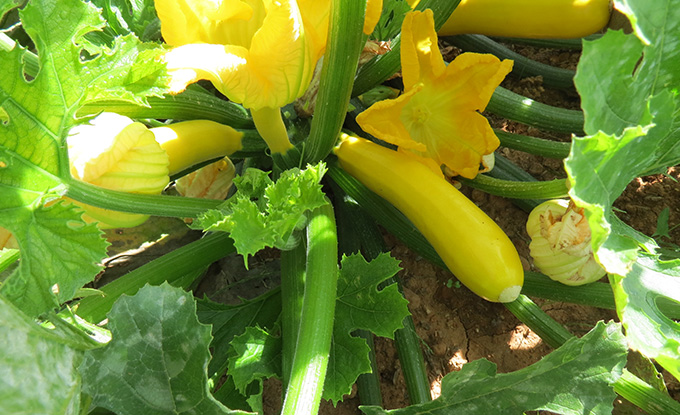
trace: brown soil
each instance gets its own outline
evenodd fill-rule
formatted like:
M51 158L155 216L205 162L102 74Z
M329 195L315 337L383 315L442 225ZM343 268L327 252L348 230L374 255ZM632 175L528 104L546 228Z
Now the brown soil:
M438 397L440 380L447 373L458 370L469 361L485 358L495 363L500 373L518 370L538 361L553 350L502 305L486 302L463 287L458 287L452 275L419 257L390 235L386 235L386 241L393 255L400 260L403 270L399 273L418 334L421 338L433 397ZM640 178L632 183L616 203L623 220L648 235L655 233L657 217L664 207L670 207L670 225L680 224L680 187L676 181L680 176L680 169L669 169L668 176L660 175ZM528 213L517 208L508 200L464 187L462 191L502 227L516 245L526 270L531 269L531 261L528 252L529 239L524 229ZM385 409L400 408L409 404L399 360L392 340L377 338L376 351ZM600 320L618 319L614 311L535 299L542 309L578 336L584 334ZM508 78L503 86L544 103L567 108L579 108L578 97L574 91L558 91L543 87L540 78L518 79ZM565 176L561 161L534 156L508 149L500 149L501 153L539 179L544 180ZM200 291L210 294L225 293L227 301L242 293L230 289L224 276L238 274L242 268L241 259L222 261L202 284ZM574 69L578 59L578 52L518 47L517 51L549 64ZM493 126L514 132L558 140L568 140L570 136L544 132L487 114ZM321 414L360 414L358 396L350 396L336 407L326 403L322 404ZM280 387L276 380L265 383L265 414L275 414L279 411ZM269 284L276 284L276 259L267 253L262 260L268 270L264 279L258 278L259 289L266 289ZM680 385L667 376L669 392L677 398L680 394ZM617 413L640 413L634 408L622 404L617 406ZM680 227L670 233L675 243L680 243ZM445 55L456 55L456 49L445 48Z

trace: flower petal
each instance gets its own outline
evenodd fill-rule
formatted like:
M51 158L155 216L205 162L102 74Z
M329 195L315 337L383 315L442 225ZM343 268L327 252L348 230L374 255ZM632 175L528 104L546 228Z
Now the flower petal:
M441 75L445 71L446 66L438 46L438 38L435 30L432 10L427 9L423 12L417 11L408 12L402 24L401 41L401 60L403 81L406 90L411 89L417 83L427 79L432 79Z
M253 20L253 7L240 0L224 0L220 2L209 0L155 0L155 7L161 23L161 32L166 43L173 46L195 43L232 43L223 38L225 34L225 28L237 21L246 21Z
M310 82L316 62L318 52L313 46L319 47L314 41L310 42L305 36L305 30L300 13L295 2L291 1L270 4L261 26L252 38L249 49L238 45L196 44L180 46L166 53L165 60L171 73L171 90L176 93L182 91L188 84L201 79L210 80L216 88L230 99L252 109L260 109L265 107L278 108L290 103L303 94Z
M414 140L411 136L409 131L403 123L399 122L405 106L409 104L410 100L421 90L419 86L396 98L391 100L385 100L377 102L356 117L356 121L364 131L403 149L412 149L423 152L427 150L425 145Z
M363 34L370 35L373 31L381 16L382 12L383 4L382 0L367 0L366 5L366 9L363 30Z
M495 90L508 73L512 70L513 65L513 61L509 60L505 60L501 61L496 57L490 54L486 54L472 53L468 52L460 55L452 62L447 66L444 77L457 85L451 87L459 91L459 99L466 101L465 106L475 110L482 111L485 109Z

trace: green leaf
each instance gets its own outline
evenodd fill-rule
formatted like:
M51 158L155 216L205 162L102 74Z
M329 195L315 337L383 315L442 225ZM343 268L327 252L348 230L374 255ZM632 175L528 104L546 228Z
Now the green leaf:
M228 372L240 392L245 395L247 386L257 380L273 377L280 376L282 369L281 355L282 345L281 338L273 336L266 331L258 327L248 327L244 333L232 340L231 345L233 349L230 356Z
M667 317L659 310L657 300L664 297L680 302L680 260L668 261L660 261L653 256L641 255L629 273L624 277L614 275L612 283L618 310L623 323L630 347L654 359L677 378L680 379L680 325ZM635 293L645 293L640 295Z
M81 381L77 369L83 355L50 331L39 326L19 310L4 297L0 296L0 344L2 348L0 355L0 414L79 414Z
M245 301L237 305L229 305L216 303L206 299L198 300L198 309L197 314L201 323L211 325L213 340L211 344L214 356L209 367L209 376L213 378L221 376L228 366L227 361L230 355L231 343L235 337L243 334L248 327L272 328L278 319L281 311L281 298L279 290L272 290L254 299ZM241 387L246 385L237 385Z
M369 349L364 339L350 336L352 332L358 329L368 330L381 337L393 338L395 330L403 327L402 323L404 318L409 315L407 301L399 291L395 282L381 289L377 289L381 283L393 276L400 270L399 262L387 253L383 253L368 263L359 253L343 257L338 282L336 308L336 319L333 331L333 338L326 380L324 386L323 398L337 402L341 400L344 394L350 393L352 386L360 374L370 372L371 368L368 356Z
M610 414L613 408L613 402L616 396L611 385L620 377L626 361L626 344L619 324L612 322L606 324L599 322L594 329L581 338L573 338L535 364L511 373L497 374L495 365L485 359L476 360L464 365L461 371L449 373L442 379L442 395L435 400L401 409L386 411L377 407L361 407L366 415L385 414L402 414L406 415L423 414L481 413L490 414L516 414L532 410L545 410L565 415L598 414Z
M20 245L21 259L18 267L9 277L0 288L0 293L19 307L28 315L36 316L73 298L78 290L92 279L101 269L99 262L106 252L107 242L101 238L102 232L93 224L85 224L80 218L81 210L71 205L58 203L48 207L40 206L31 211L27 209L15 213L14 217L19 223L5 223L0 218L0 225L5 226L15 234Z
M76 0L65 0L58 3L37 0L29 2L20 12L21 24L36 45L41 71L30 81L24 77L22 58L25 50L18 46L8 52L0 52L0 111L6 118L0 125L0 189L3 195L0 199L0 225L16 235L21 248L21 265L0 291L15 302L29 315L36 316L73 297L75 290L93 279L100 269L97 264L106 254L106 245L96 228L82 223L80 211L62 206L44 207L47 203L64 194L71 179L65 140L67 132L76 122L74 115L80 106L87 101L113 98L143 103L146 95L158 95L165 90L165 71L156 59L163 50L156 45L144 45L132 36L117 39L113 49L83 50L83 35L103 26L101 17L94 5Z
M631 19L635 34L610 31L597 41L585 42L575 81L582 99L587 137L574 139L570 155L564 163L572 185L569 196L584 209L591 229L593 250L597 259L607 270L615 290L617 311L627 329L628 340L647 356L656 360L677 376L680 351L675 343L680 336L679 326L660 314L655 304L660 300L677 298L677 292L671 289L658 290L645 283L652 280L672 286L676 278L665 262L648 253L663 253L655 241L630 228L617 218L612 206L632 179L646 174L664 172L666 168L680 162L680 68L677 64L680 52L680 0L667 0L651 3L638 0L618 0L615 5ZM672 253L664 252L669 257L678 257ZM647 339L655 340L646 346Z
M80 368L83 380L83 390L92 397L94 405L106 408L118 414L221 414L242 413L229 410L212 397L208 388L207 368L210 357L208 346L211 340L210 327L199 323L196 314L196 303L189 293L165 283L160 286L144 286L134 297L123 296L117 301L109 314L109 326L113 339L104 347L87 352Z
M397 35L401 31L401 27L405 14L412 9L406 0L387 0L383 2L383 7L380 19L375 28L371 36L371 38L378 40L388 40Z
M325 163L321 162L314 166L309 165L303 170L295 168L284 171L274 183L265 172L255 169L248 169L243 176L235 179L234 183L238 191L217 210L209 210L194 223L191 227L212 231L217 230L229 232L239 253L247 257L266 247L285 249L296 243L293 233L296 229L301 229L306 223L305 213L324 204L324 196L320 182L326 171Z
M153 0L96 0L92 2L97 6L102 9L107 22L106 34L113 38L116 35L124 35L133 33L143 41L155 41L160 40L160 22L156 14L155 8Z

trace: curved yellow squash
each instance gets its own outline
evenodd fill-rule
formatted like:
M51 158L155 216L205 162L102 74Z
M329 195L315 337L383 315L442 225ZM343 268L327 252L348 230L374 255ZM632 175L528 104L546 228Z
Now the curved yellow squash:
M387 200L404 214L431 244L454 275L473 292L487 300L495 302L510 302L516 299L521 291L524 275L519 256L513 244L497 224L445 179L414 159L361 138L343 135L343 141L335 150L341 167L375 193Z
M459 5L438 32L439 36L446 36L464 34L480 34L490 36L527 38L564 39L584 37L598 32L608 25L612 8L610 0L461 0Z

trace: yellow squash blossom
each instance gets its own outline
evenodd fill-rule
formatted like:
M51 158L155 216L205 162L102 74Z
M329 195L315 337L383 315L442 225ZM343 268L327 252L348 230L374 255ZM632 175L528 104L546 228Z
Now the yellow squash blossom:
M267 142L272 152L284 153L291 147L281 116L280 107L292 102L304 93L309 84L317 62L325 50L330 2L326 0L155 0L156 9L161 22L161 31L166 42L174 48L164 56L172 76L171 85L172 92L180 92L190 83L203 79L208 80L231 101L239 103L250 109L258 131Z
M169 182L168 169L169 162L167 154L156 140L154 135L146 126L127 117L113 113L102 113L86 124L77 126L70 130L67 140L71 173L74 178L105 188L143 194L160 194ZM148 220L148 215L119 212L75 202L84 209L84 219L88 221L96 220L100 228L134 227Z
M396 99L377 102L357 117L357 122L368 133L398 146L400 151L406 151L438 171L441 164L454 174L473 179L478 172L483 156L490 154L498 147L499 143L488 122L479 112L484 110L495 89L512 68L512 61L501 61L491 54L463 53L447 66L438 48L438 39L434 28L433 13L429 9L422 12L408 12L402 25L401 56L402 71L405 93Z

